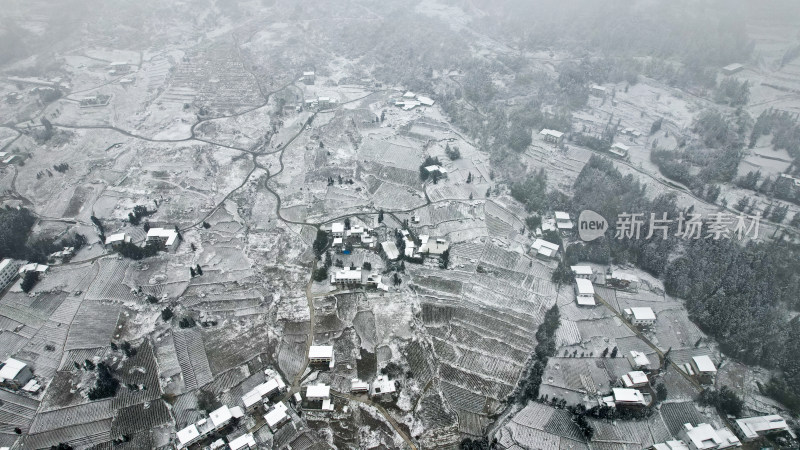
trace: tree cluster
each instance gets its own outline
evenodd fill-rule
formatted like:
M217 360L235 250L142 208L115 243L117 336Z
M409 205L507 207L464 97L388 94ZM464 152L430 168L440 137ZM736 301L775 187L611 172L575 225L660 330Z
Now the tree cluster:
M96 400L113 397L115 396L119 387L119 380L115 378L112 370L106 363L102 362L96 365L97 377L95 385L88 393L88 398L91 400Z
M555 337L556 330L560 324L560 313L557 305L553 305L546 313L543 321L539 326L536 333L536 338L537 344L533 354L517 386L509 399L523 405L530 401L539 399L539 390L543 374L549 357L554 356L556 348Z

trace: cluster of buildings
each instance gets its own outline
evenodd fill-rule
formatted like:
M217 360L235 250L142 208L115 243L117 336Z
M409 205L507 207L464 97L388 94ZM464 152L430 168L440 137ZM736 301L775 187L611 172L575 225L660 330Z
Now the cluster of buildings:
M419 95L409 91L405 93L401 98L394 101L394 105L408 111L421 106L433 106L435 102L434 100L428 97Z
M370 249L375 249L376 238L373 235L373 230L367 227L360 225L355 225L348 228L341 222L336 222L331 225L331 234L333 238L333 248L341 248L347 243L356 243Z
M424 256L440 256L449 250L449 243L445 240L440 238L432 239L427 235L423 235L419 236L419 246L407 230L401 230L405 247L404 256L410 258L420 258ZM401 256L396 244L394 241L387 240L381 243L381 249L389 260L396 260Z
M397 387L395 382L386 375L379 375L372 384L368 383L356 378L351 380L351 388L350 390L352 394L368 394L373 398L385 400L388 399L397 392Z
M796 187L800 187L800 178L794 177L786 173L781 173L780 176L781 179L786 179L792 182L792 184ZM2 156L1 154L0 157Z
M36 263L26 263L8 258L4 258L0 263L0 289L4 288L18 277L24 277L25 274L29 272L37 272L40 276L46 274L50 266ZM74 248L70 251L74 254Z
M191 424L176 432L178 442L177 449L183 449L208 437L215 432L220 432L234 420L243 417L246 412L251 413L255 411L257 406L264 405L266 412L264 417L267 424L273 432L292 419L288 413L288 408L284 402L278 402L270 406L270 400L285 392L287 388L282 378L268 369L264 376L269 378L242 396L242 405L231 407L224 405L210 413L208 417ZM226 443L220 438L208 446L213 449L226 449L235 450L257 448L253 433L246 433Z
M329 108L333 106L337 103L337 100L327 96L319 96L315 99L309 99L305 100L305 107L308 109L316 108L319 109L324 109Z
M782 417L777 415L768 415L735 420L734 432L726 427L716 428L706 423L695 425L688 423L684 424L679 435L680 439L653 445L650 449L655 450L715 450L742 447L743 442L750 442L767 435L780 434L785 433L793 439L798 438Z
M75 252L75 247L64 247L62 250L54 252L48 256L49 261L54 262L66 262L74 256Z
M177 448L180 449L187 447L201 440L211 434L212 432L219 431L231 422L234 418L240 418L245 414L240 407L230 408L224 405L223 406L211 412L208 418L201 419L195 423L191 424L184 428L177 431L176 435L178 442Z
M156 227L151 227L147 232L146 243L154 242L166 250L172 252L178 247L180 240L179 232L175 229ZM107 236L104 243L106 247L110 248L117 249L121 246L132 242L131 237L124 233L118 233Z

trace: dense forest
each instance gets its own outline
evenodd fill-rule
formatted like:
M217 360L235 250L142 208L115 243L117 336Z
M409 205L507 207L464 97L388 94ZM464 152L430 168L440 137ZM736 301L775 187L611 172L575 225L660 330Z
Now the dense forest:
M622 212L643 212L647 218L650 212L667 213L670 219L691 211L679 211L672 196L661 196L648 201L645 188L630 175L624 176L605 158L593 156L575 181L572 210L575 214L584 209L594 210L609 220L610 230L606 237L589 243L571 245L566 252L567 264L583 261L602 263L633 263L645 270L663 278L667 293L685 300L690 317L707 333L716 338L727 355L747 363L777 369L782 373L765 390L791 407L800 409L800 364L796 357L800 352L800 322L787 311L800 309L800 246L783 242L750 242L744 245L733 239L683 239L674 236L678 228L672 223L668 239L661 239L661 233L655 233L652 239L615 239L615 218ZM646 236L649 231L646 219L640 235ZM705 237L707 227L700 233Z
M32 228L36 221L36 217L28 210L24 208L16 209L9 207L0 210L0 259L10 258L40 263L46 263L50 254L65 247L74 247L78 249L86 243L84 235L76 234L60 239L43 238L37 239L30 236Z
M715 337L726 354L744 362L782 370L782 374L766 387L768 392L793 409L800 412L800 364L797 357L800 353L800 322L786 311L800 309L800 298L796 295L800 287L800 247L786 243L749 243L743 246L727 239L715 240L700 239L686 242L683 255L670 264L664 276L666 293L685 299L690 317L707 333Z

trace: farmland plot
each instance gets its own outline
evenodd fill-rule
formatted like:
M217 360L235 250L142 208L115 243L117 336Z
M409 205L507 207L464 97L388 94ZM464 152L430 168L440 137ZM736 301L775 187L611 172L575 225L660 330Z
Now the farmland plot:
M261 320L245 320L228 321L226 326L207 328L203 329L203 339L208 357L211 373L217 375L247 362L260 355L271 355L275 352L278 342L270 337L270 327ZM238 344L232 347L230 343L235 335Z
M115 330L121 309L121 305L84 300L81 305L69 329L65 349L67 350L104 347L109 343Z
M202 336L200 332L194 328L183 330L176 330L173 335L175 350L180 367L186 389L191 390L206 385L212 381L213 377L204 346Z
M85 298L88 301L101 301L136 302L136 296L130 292L133 287L122 284L131 261L130 260L113 258L103 258L98 261L99 271L94 281L86 291Z
M7 439L7 436L13 436L15 440L17 437L13 429L19 427L23 432L27 432L39 406L39 402L28 397L3 390L0 390L0 401L3 403L0 406L0 439Z

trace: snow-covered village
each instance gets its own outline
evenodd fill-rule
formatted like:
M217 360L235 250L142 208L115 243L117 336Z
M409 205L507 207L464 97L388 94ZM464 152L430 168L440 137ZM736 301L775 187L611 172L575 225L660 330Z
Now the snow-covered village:
M455 0L290 2L281 0L77 1L54 2L7 0L0 19L0 450L43 449L488 449L684 450L800 448L800 47L800 4L790 0L461 1Z

